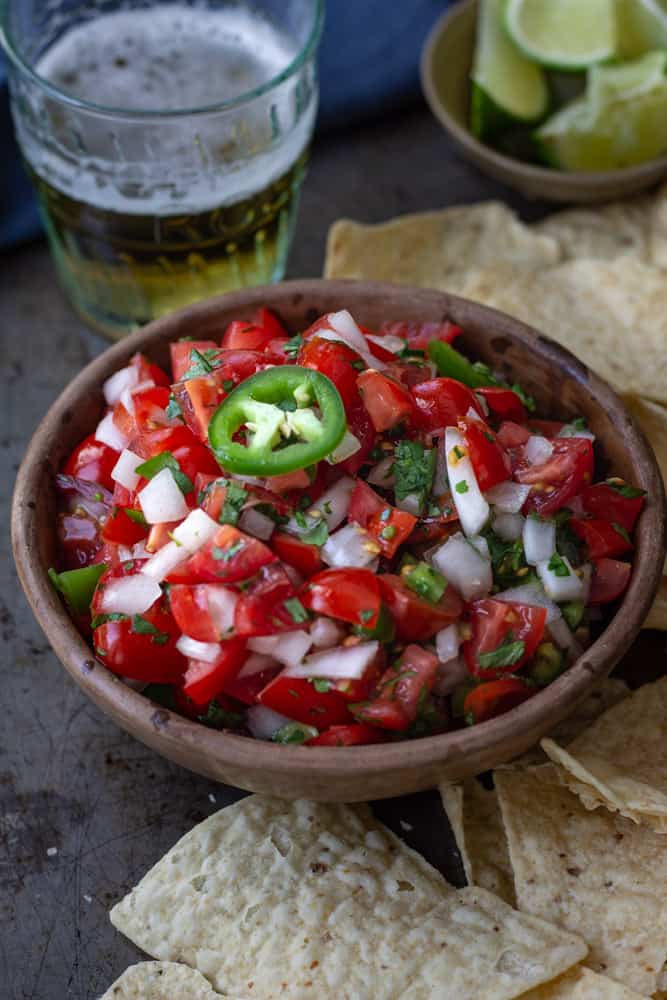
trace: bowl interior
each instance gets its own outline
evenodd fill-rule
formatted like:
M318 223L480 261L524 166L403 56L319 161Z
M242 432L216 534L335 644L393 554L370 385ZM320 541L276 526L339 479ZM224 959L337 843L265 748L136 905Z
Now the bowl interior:
M106 713L131 733L177 763L215 779L255 791L327 801L351 801L400 795L486 770L523 752L570 712L596 682L608 673L632 642L652 602L661 574L664 555L664 499L662 483L653 455L617 395L565 350L516 320L482 306L441 293L362 282L303 281L240 292L197 305L155 322L108 350L82 371L57 400L33 437L17 480L12 520L13 545L21 581L35 613L55 651L73 678ZM432 322L448 319L463 327L462 349L522 384L536 399L540 415L564 419L583 414L596 435L606 468L648 491L650 501L638 524L636 565L631 584L608 627L579 660L551 686L504 716L473 728L398 744L341 749L281 747L211 730L160 708L101 667L65 612L45 573L55 557L55 505L54 476L63 458L93 429L105 408L100 384L139 350L163 365L168 359L170 342L184 336L218 339L231 318L250 318L256 307L269 303L293 331L302 330L321 314L345 307L371 329L386 319Z
M460 148L479 168L529 197L564 202L599 202L634 194L658 182L667 172L667 156L637 166L605 172L568 172L535 165L512 158L477 140L469 130L470 95L470 76L475 44L478 0L461 0L436 23L426 43L422 57L422 84L426 98L434 114L455 140Z

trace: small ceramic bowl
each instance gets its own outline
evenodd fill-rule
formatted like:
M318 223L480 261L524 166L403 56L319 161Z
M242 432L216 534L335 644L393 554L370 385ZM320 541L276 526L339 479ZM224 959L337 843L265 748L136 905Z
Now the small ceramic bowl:
M652 451L617 395L569 353L519 321L480 305L438 292L364 282L313 280L241 291L189 307L151 324L104 352L78 375L55 402L33 436L17 478L12 517L13 546L20 579L38 621L69 674L84 691L115 722L167 758L211 778L251 790L287 797L327 801L359 801L408 793L485 771L525 751L562 720L611 669L632 643L650 607L663 570L665 505L662 483ZM104 409L101 383L139 350L161 365L168 362L170 342L179 338L217 339L232 318L248 319L257 307L266 303L275 309L292 331L302 330L323 313L348 307L358 321L372 328L387 319L423 322L450 320L462 327L461 348L524 386L535 398L541 415L564 419L583 414L596 436L601 459L607 468L648 492L648 503L638 522L634 568L630 586L603 633L563 676L522 705L495 720L456 732L399 743L349 748L316 748L281 746L210 729L159 707L105 669L76 629L46 576L56 554L56 501L53 478L65 456L95 427Z
M667 175L667 156L627 168L602 172L570 172L533 165L503 154L476 139L469 130L470 78L475 42L478 0L462 0L438 20L425 43L421 63L422 88L430 108L464 155L485 173L505 183L528 197L559 202L584 203L602 202L630 196L650 187Z

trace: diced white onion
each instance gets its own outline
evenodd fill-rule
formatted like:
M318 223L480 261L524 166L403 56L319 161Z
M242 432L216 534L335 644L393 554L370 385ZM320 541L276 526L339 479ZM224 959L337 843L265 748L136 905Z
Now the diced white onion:
M526 562L530 565L535 566L539 563L549 560L556 549L556 526L554 521L540 520L529 516L525 521L523 529L523 543Z
M260 478L250 476L246 476L235 474L231 478L237 481L245 484L263 487L267 481ZM271 365L266 367L272 367Z
M487 560L491 560L490 552L487 540L482 536L472 536L467 539L468 543L474 547L481 557Z
M409 513L416 517L420 515L422 505L421 500L418 494L409 494L401 499L396 501L396 507L400 510Z
M523 530L525 519L520 513L494 513L492 523L493 530L503 541L515 541L522 537Z
M511 514L520 512L529 494L531 489L530 485L525 485L513 482L508 480L493 487L484 494L487 502L497 508L498 511Z
M368 484L384 487L393 487L395 483L395 478L393 470L395 459L392 453L375 465L370 471L367 477Z
M467 535L477 535L489 519L490 509L480 490L463 436L456 428L446 428L445 440L448 474L451 493L463 531ZM458 459L454 448L464 455Z
M239 528L248 534L263 541L270 539L275 528L275 522L265 514L253 508L249 508L243 511L239 519Z
M354 479L348 476L344 476L320 496L313 508L320 512L327 524L329 531L335 530L346 518L349 508L351 496L356 484ZM293 534L299 535L302 531L295 519L291 518L286 526L286 530ZM320 520L319 516L314 517L306 516L308 528L314 527Z
M135 472L135 469L142 464L143 459L128 449L124 449L118 459L111 473L111 478L116 482L130 491L134 491L140 480L140 475Z
M119 544L117 550L118 559L122 562L128 561L133 559L132 549L127 546Z
M103 387L103 391L106 402L112 408L121 398L122 393L126 390L130 390L139 384L139 374L138 370L135 366L131 365L117 371L104 382Z
M474 545L459 532L446 541L432 557L433 565L443 574L467 602L487 595L491 590L493 583L492 565L490 559L484 557Z
M345 630L338 624L329 618L319 617L310 625L310 633L313 643L316 648L324 649L339 645L345 635Z
M162 468L138 494L138 498L145 517L149 524L158 524L168 522L180 521L188 515L189 510L182 493L169 468Z
M248 728L254 738L267 741L271 739L280 729L294 721L262 705L253 705L247 710L246 719Z
M102 593L101 604L101 611L106 614L117 613L130 615L143 614L161 597L162 593L159 583L141 573L133 575L110 580L106 585Z
M545 608L547 612L546 624L557 620L561 615L560 609L547 595L541 583L535 581L508 589L494 595L495 600L513 603L520 603Z
M237 676L238 679L245 679L258 673L272 669L280 670L280 668L277 662L273 657L255 652L253 652L245 661Z
M159 549L141 568L141 573L159 582L163 580L184 561L189 558L189 554L185 548L175 542L171 541Z
M136 560L146 560L151 556L146 549L145 539L143 539L133 545L131 549L131 554L130 558Z
M372 641L348 647L340 647L333 650L324 650L307 657L302 663L286 669L285 676L302 678L319 677L332 680L357 680L363 677L364 673L376 657L379 645L378 641Z
M122 433L116 425L113 419L113 413L109 411L102 419L97 426L95 433L95 439L107 445L111 448L119 452L123 451L128 443L129 439Z
M294 667L299 665L312 645L312 636L306 631L294 630L296 631L270 636L254 637L249 639L247 645L252 651L269 656L288 667Z
M351 522L330 536L320 550L321 558L330 567L350 567L365 568L374 561L378 554L378 544L370 534L358 525Z
M329 314L327 318L331 330L341 339L361 355L368 366L380 370L386 368L386 364L375 357L370 351L364 335L348 310L342 310L338 312ZM318 331L318 336L322 336L324 331Z
M389 334L383 336L367 335L366 339L388 351L398 354L402 352L407 342L402 338Z
M465 661L462 656L457 656L445 663L441 663L436 673L436 679L433 688L434 694L444 697L452 693L458 685L470 679L470 675Z
M560 438L581 438L595 441L595 436L589 429L575 429L574 425L567 424L562 427L557 436Z
M549 569L549 562L538 563L537 571L548 596L556 602L585 600L585 582L577 574L569 561L566 557L560 557L569 571L567 576L558 576L555 571Z
M214 536L221 526L201 509L197 508L188 514L184 521L173 529L171 536L174 541L182 546L189 554L193 554Z
M343 462L358 452L362 446L357 437L347 429L340 443L326 458L327 462L332 465L335 465Z
M150 379L141 382L133 387L126 386L120 394L119 401L128 413L133 416L135 412L134 395L140 391L155 386L154 380Z
M452 624L441 630L436 634L435 639L436 651L438 658L441 663L446 663L458 656L461 639L457 624Z
M239 599L239 593L219 584L206 584L206 598L209 614L218 632L222 636L228 635L234 626L234 616L236 605Z
M219 656L222 650L222 644L213 642L202 642L184 634L180 636L176 644L176 648L181 654L187 658L197 660L208 663L214 663Z
M539 466L545 463L551 456L553 452L553 446L547 438L537 435L531 435L524 446L523 454L526 460L531 465Z

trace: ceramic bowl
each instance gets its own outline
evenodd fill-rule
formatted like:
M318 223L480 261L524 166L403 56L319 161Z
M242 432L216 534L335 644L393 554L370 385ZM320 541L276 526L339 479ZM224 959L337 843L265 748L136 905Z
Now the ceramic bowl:
M322 801L359 801L408 793L482 772L524 752L567 715L612 668L634 640L651 605L663 568L665 505L662 483L652 451L616 393L569 353L519 321L478 304L438 292L364 282L312 280L241 291L198 304L154 322L103 352L70 383L48 412L32 438L17 479L12 516L13 547L21 582L35 615L67 672L99 708L119 725L165 757L220 782L288 798L302 797ZM474 727L432 737L391 744L348 748L316 748L281 746L210 729L161 708L105 669L76 629L46 575L55 558L56 499L53 479L63 459L96 425L104 409L102 382L139 350L161 365L168 361L170 341L180 338L217 339L232 318L247 318L262 303L274 307L292 331L302 330L323 313L348 307L358 321L372 328L388 318L421 322L450 320L462 327L461 347L534 394L541 415L564 419L583 414L596 436L605 472L614 472L648 492L648 503L638 522L634 569L630 586L602 634L563 676L522 705L496 719Z
M533 165L503 154L476 139L469 130L470 78L475 41L478 0L462 0L441 17L433 28L424 46L421 63L422 88L431 110L465 156L483 172L517 190L527 197L558 202L583 203L601 202L630 196L650 187L667 175L667 156L627 168L602 172L569 172Z

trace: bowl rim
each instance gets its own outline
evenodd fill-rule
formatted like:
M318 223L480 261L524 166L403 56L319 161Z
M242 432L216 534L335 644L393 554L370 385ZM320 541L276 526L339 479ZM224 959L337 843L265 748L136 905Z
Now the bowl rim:
M116 715L154 738L158 730L164 737L239 769L289 772L291 777L368 777L395 769L403 771L482 753L514 733L539 729L564 706L576 705L596 680L604 678L634 640L653 600L663 573L666 507L662 479L650 445L615 391L560 345L520 321L481 304L442 292L367 281L308 279L242 290L192 305L153 322L108 348L84 367L55 400L33 434L16 478L11 517L12 546L20 580L33 612L65 669L101 708L113 701ZM589 386L598 407L609 407L628 418L624 435L645 475L642 485L652 498L639 519L634 566L640 566L613 617L596 641L556 681L510 712L473 727L402 742L352 747L289 747L211 729L155 704L102 666L70 618L38 558L37 534L40 516L34 493L43 476L54 472L46 458L56 439L58 430L84 392L101 391L101 381L138 351L174 338L180 322L197 322L218 309L247 311L269 302L279 310L297 295L305 300L323 293L343 303L352 291L369 298L381 296L390 312L392 301L403 301L408 296L445 316L457 308L471 308L498 332L541 354L556 368Z
M435 23L426 38L420 58L420 76L423 93L431 111L437 119L458 141L463 147L475 152L480 157L499 170L520 175L524 182L540 183L548 185L557 181L563 191L571 189L572 193L587 186L594 190L613 185L615 189L624 182L630 183L643 176L655 173L657 182L659 173L667 170L667 154L635 165L604 171L580 171L559 170L531 163L502 153L476 138L468 128L462 126L450 112L443 101L435 84L434 64L436 48L442 37L456 21L468 15L471 10L477 11L479 0L459 0L444 12Z

